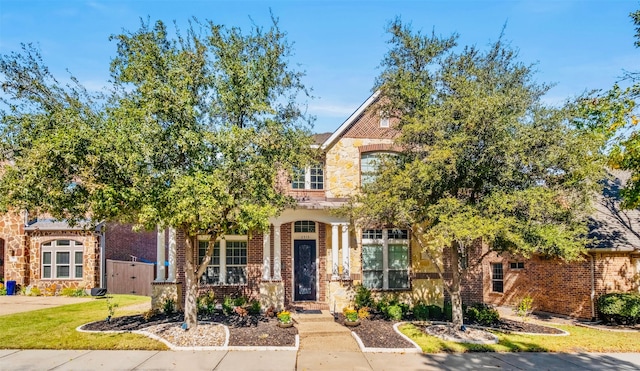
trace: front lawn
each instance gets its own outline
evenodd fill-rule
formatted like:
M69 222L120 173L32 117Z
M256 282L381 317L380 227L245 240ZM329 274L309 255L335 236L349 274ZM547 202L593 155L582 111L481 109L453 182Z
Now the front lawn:
M107 298L97 298L86 302L3 316L0 316L0 349L129 349L162 350L168 349L165 345L142 335L133 334L95 333L84 333L76 331L77 327L86 323L105 319L109 315ZM115 317L140 313L140 310L129 310L126 306L149 303L150 297L127 295L114 295L109 300L119 306L115 309Z
M534 335L506 334L499 332L493 332L499 337L499 343L491 345L467 344L446 341L425 334L419 329L410 323L400 327L401 331L419 345L425 353L454 352L565 352L569 353L584 352L640 352L640 332L616 332L592 329L578 326L566 325L556 325L552 326L569 332L569 336L556 336Z

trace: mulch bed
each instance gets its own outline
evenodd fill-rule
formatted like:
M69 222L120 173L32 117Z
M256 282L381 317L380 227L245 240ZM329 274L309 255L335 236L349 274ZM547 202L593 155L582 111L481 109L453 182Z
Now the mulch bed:
M295 327L281 328L277 326L277 319L264 316L246 316L215 314L213 315L199 315L198 320L204 322L212 322L227 325L230 333L229 346L295 346L295 337L298 332ZM372 319L360 319L361 325L349 328L356 333L366 348L413 348L412 344L403 337L394 331L393 327L396 322L375 317ZM125 316L113 318L110 322L104 321L93 322L82 326L82 330L97 331L126 331L143 330L147 327L157 325L171 323L179 324L184 322L184 317L182 313L172 315L158 314L146 320L140 315ZM502 319L490 326L504 332L522 332L544 334L562 334L561 330L528 322L515 321L507 319ZM334 319L340 323L344 322L343 314L337 314Z
M229 346L295 346L295 338L297 331L296 327L283 328L277 327L277 319L263 316L250 316L242 317L235 315L226 316L221 314L214 315L198 315L198 321L220 323L228 326L230 335ZM184 317L182 313L172 315L158 314L146 320L140 315L125 316L112 318L110 322L104 321L93 322L82 326L81 330L96 331L126 331L143 330L147 327L167 323L184 323Z

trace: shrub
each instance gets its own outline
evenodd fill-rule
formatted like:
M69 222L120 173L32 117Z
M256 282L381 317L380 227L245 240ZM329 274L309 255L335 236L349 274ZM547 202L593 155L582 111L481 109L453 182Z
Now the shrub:
M215 312L215 307L216 305L215 300L215 296L213 291L208 291L206 294L202 295L197 298L197 309L199 313L212 314Z
M4 284L0 283L0 295L6 295L7 293L6 286L5 288Z
M236 306L242 306L246 304L248 300L247 299L247 298L243 296L239 296L233 300L233 305Z
M532 309L533 299L530 295L526 295L517 305L515 309L516 315L517 315L522 318L523 321L526 321Z
M154 317L159 314L159 311L156 309L150 309L141 314L143 315L142 316L145 321L149 321L150 320Z
M249 305L247 309L249 314L254 315L259 315L261 311L261 305L259 301L254 299L255 300L250 301Z
M87 296L87 295L84 289L80 288L63 288L60 293L62 296L73 297L78 297Z
M453 308L451 303L449 302L445 302L444 305L443 311L444 319L448 321L452 321L453 316L452 311L453 313Z
M441 307L437 305L429 305L428 307L427 305L428 311L428 315L429 319L434 320L441 320L443 316L443 311Z
M430 318L429 310L429 306L423 303L418 303L413 307L412 311L415 318L415 319L424 321Z
M175 300L172 298L166 298L163 302L162 304L163 312L168 315L172 314L174 313L176 309L175 304Z
M606 323L612 323L626 325L640 323L640 294L636 293L610 293L599 296L597 303L598 312L602 320Z
M389 318L393 320L401 320L403 316L403 312L402 308L403 307L398 304L394 304L387 307L387 311L386 313L388 317Z
M481 303L473 304L466 309L465 313L470 322L476 323L485 326L489 326L493 324L499 320L499 315L498 311L491 307L485 304Z
M222 304L222 309L224 314L226 315L230 315L233 311L234 305L234 301L231 297L227 296L226 295Z
M358 311L355 309L346 307L343 309L343 313L347 321L354 322L356 322L358 319Z
M29 296L41 296L42 294L41 290L37 287L33 286L30 290Z
M367 307L363 307L359 309L358 310L358 318L362 319L366 319L369 318L370 313L369 312L369 308Z
M369 308L373 306L373 299L372 301L371 291L367 288L360 284L355 286L355 291L354 304L356 309L365 308L365 307Z

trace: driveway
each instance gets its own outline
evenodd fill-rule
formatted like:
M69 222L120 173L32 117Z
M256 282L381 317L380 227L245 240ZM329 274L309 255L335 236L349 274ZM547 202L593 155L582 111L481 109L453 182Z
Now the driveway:
M10 295L0 296L0 316L16 313L36 310L89 301L94 299L90 297L80 298L82 297L60 297L38 296Z

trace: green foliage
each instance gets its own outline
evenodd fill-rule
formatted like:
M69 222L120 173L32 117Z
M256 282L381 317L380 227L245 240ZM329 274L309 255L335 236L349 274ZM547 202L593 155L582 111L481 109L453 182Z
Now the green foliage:
M476 323L485 326L489 326L493 324L498 321L500 317L498 311L490 306L482 303L476 303L467 307L465 313L467 317L471 323Z
M176 312L176 304L174 299L172 298L165 298L162 303L162 310L164 314L170 315Z
M286 324L291 322L291 315L289 311L285 310L282 310L284 311L280 311L277 315L277 319L282 323L284 323Z
M397 19L389 26L390 48L382 63L382 71L375 86L380 92L379 109L389 114L397 123L400 134L395 143L405 149L394 161L382 162L376 181L363 187L363 193L344 211L363 225L387 225L410 229L415 243L437 260L444 247L447 253L465 254L480 238L492 251L553 256L568 260L579 259L585 248L588 217L594 192L599 190L605 162L602 154L606 137L589 130L600 117L575 108L582 98L561 107L546 106L542 99L549 89L548 85L535 83L535 67L518 61L518 52L501 39L484 48L473 46L456 49L457 35L446 38L415 32ZM453 302L458 303L460 294L447 286ZM456 310L455 322L461 324L460 310Z
M35 286L31 288L29 292L29 296L40 296L42 295L42 291L37 287Z
M230 315L233 313L234 303L234 299L233 299L229 296L225 296L222 305L222 309L224 314L226 315Z
M600 318L606 323L626 324L624 325L640 323L640 294L636 293L609 293L599 297L597 301L597 307Z
M401 305L397 304L392 304L394 305L389 305L386 309L386 313L388 317L389 318L393 320L400 321L403 317L403 309Z
M533 304L533 299L531 295L527 295L521 299L518 303L514 310L518 316L522 318L523 321L527 321L528 317L532 310Z
M5 295L7 294L7 290L5 286L5 285L0 283L0 296Z
M422 320L422 321L430 319L430 310L429 306L423 303L418 303L413 306L412 311L414 316L416 320Z
M79 297L88 296L85 290L81 288L63 288L61 291L60 295L64 296L73 297Z
M35 214L45 213L76 223L91 215L94 223L113 220L129 222L148 229L169 226L185 231L187 260L195 255L190 241L196 234L211 235L214 240L232 230L259 231L269 227L269 219L296 201L283 192L280 180L295 167L304 167L312 160L310 120L300 102L309 96L301 81L303 73L291 68L292 49L275 18L267 29L254 25L247 31L193 19L186 30L169 31L163 22L142 23L139 29L111 36L117 45L117 52L111 60L110 84L102 95L88 92L71 76L72 84L60 85L46 68L38 51L31 46L24 46L22 52L0 55L1 99L7 109L0 115L0 149L3 171L0 175L0 209L26 209ZM197 324L196 284L187 288L185 307L186 322L192 327ZM194 283L198 281L207 265L187 261L185 272Z
M107 297L106 299L106 303L108 315L106 319L108 323L115 314L116 309L119 307L119 303L116 301L111 297Z
M356 309L368 307L369 308L373 307L373 300L371 294L371 290L365 287L361 284L357 284L355 288L354 304Z
M242 306L246 304L247 302L247 297L243 296L239 296L234 299L233 300L233 305L236 306Z
M429 305L428 307L429 319L436 320L441 320L443 316L443 311L441 307L436 305Z
M197 298L197 305L199 313L208 314L213 314L215 311L216 304L215 300L215 296L213 291L208 291L206 294L202 295Z
M247 309L249 314L252 315L259 315L261 312L261 305L259 301L254 299L250 301Z

